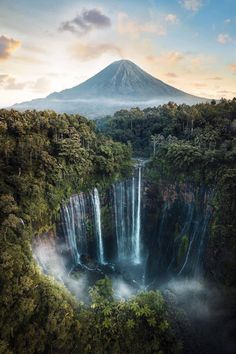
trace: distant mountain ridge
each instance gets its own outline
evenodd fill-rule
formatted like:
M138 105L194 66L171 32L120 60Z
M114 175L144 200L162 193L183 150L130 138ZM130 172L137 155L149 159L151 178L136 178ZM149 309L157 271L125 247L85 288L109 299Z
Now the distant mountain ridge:
M120 60L114 62L92 77L84 82L74 87L59 92L55 92L42 99L36 99L29 102L24 102L13 106L14 108L22 110L27 109L53 109L58 112L77 113L86 115L90 118L100 117L108 114L112 114L119 109L125 109L137 106L141 108L166 103L173 100L177 103L184 103L191 104L208 101L205 99L191 95L169 85L147 73L134 63L128 60Z

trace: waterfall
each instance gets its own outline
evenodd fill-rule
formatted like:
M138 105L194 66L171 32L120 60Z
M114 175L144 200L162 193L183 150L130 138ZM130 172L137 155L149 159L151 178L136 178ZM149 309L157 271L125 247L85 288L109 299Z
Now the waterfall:
M126 237L126 224L125 213L124 209L126 204L124 198L125 182L120 182L114 185L113 186L113 193L114 205L115 227L116 237L117 243L117 247L118 259L120 260L125 258L127 250L125 246Z
M142 198L142 168L141 164L135 169L131 178L115 183L109 191L109 200L106 207L106 219L102 221L101 204L99 192L96 187L89 193L82 193L72 196L67 204L61 207L62 223L65 240L71 255L74 265L80 264L84 266L91 262L107 265L110 261L126 271L132 268L135 272L145 264L147 265L147 271L151 268L150 277L157 277L158 281L173 276L186 276L190 275L197 276L201 273L208 235L208 226L213 212L208 202L211 196L203 187L196 192L200 201L196 201L191 188L187 184L182 186L180 190L174 190L175 200L171 194L173 185L163 199L163 204L159 206L158 217L154 226L149 223L146 214L147 200ZM144 232L148 237L142 238ZM141 223L142 218L146 223ZM144 203L145 208L141 205Z
M137 264L141 262L140 253L140 231L141 219L140 221L141 215L141 167L139 167L138 170L138 184L137 201L137 205L136 224L135 233L133 234L135 247L134 250L134 260Z
M80 193L79 195L75 195L70 198L68 204L62 206L61 210L62 220L62 224L65 238L67 246L70 251L74 264L81 264L81 255L88 255L88 244L87 225L87 221L89 221L92 215L92 219L94 227L94 235L96 240L97 248L97 261L102 264L105 264L104 249L102 236L101 217L101 210L99 194L97 188L93 188L95 189L90 194Z
M63 228L66 241L68 247L71 253L73 260L75 264L79 264L81 255L87 253L87 244L86 221L86 208L87 202L86 197L84 193L80 193L79 195L72 196L69 200L69 204L62 206L62 210Z
M104 256L104 251L102 235L101 220L101 211L99 194L97 188L94 188L93 192L91 195L92 203L93 207L94 221L96 238L97 242L98 258L99 263L103 264L105 263Z
M130 261L138 265L141 261L141 176L141 165L138 169L138 176L133 176L130 180L119 182L113 185L113 197L114 209L115 229L117 244L117 253L119 261Z
M135 233L135 223L133 222L135 219L135 179L136 178L132 177L132 235L136 234ZM132 238L132 239L134 243L134 238ZM135 244L133 244L133 247L135 247Z

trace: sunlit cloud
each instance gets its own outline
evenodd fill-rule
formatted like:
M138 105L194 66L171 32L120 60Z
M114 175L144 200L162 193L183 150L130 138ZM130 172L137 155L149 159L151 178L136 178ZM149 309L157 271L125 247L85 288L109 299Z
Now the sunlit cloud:
M78 43L72 48L73 56L75 56L81 60L84 61L88 61L93 60L105 54L110 53L115 54L121 57L123 56L121 48L113 44L109 43L99 43L101 44L93 43L82 42Z
M39 92L43 92L49 89L50 87L50 81L42 76L34 81L20 81L18 80L14 77L10 75L6 74L0 74L0 89L9 90L23 90L26 88L33 90L31 91Z
M60 31L69 31L69 32L81 35L85 34L93 30L102 29L106 28L111 26L111 21L109 17L104 14L101 10L97 8L94 8L89 10L85 9L74 17L72 20L62 22L59 28Z
M25 88L28 84L28 82L19 82L13 77L7 74L1 74L0 77L0 88L7 90L20 90Z
M202 5L202 1L200 0L181 0L180 2L185 9L193 12L197 12L201 7Z
M164 75L167 77L172 78L176 78L179 76L175 73L169 72Z
M118 16L118 33L123 35L128 33L131 37L135 38L139 37L141 33L156 34L154 35L162 36L166 34L166 31L164 27L160 24L158 24L152 21L142 23L131 19L129 18L128 14L124 13L119 13Z
M32 90L34 90L36 92L42 92L47 91L49 90L51 86L50 82L47 78L43 77L41 77L37 79L32 85Z
M159 55L149 55L145 57L146 61L150 64L154 66L155 64L155 66L159 64L160 65L166 66L170 65L171 66L175 65L179 63L185 59L185 55L183 53L176 51L171 51L169 52L163 53ZM174 75L170 73L169 73L169 75Z
M225 33L220 33L217 37L218 44L219 43L223 45L231 42L232 42L232 39L229 34Z
M192 84L194 85L193 86L197 88L207 87L208 85L204 83L196 82Z
M220 91L216 91L221 94L226 94L227 95L228 94L233 95L231 94L236 95L236 91L224 90L218 90Z
M218 81L222 80L222 77L216 76L208 78L208 80L211 80Z
M0 35L0 60L9 58L14 51L21 46L21 41L6 37L7 36L2 35L1 37Z
M234 64L230 64L229 67L231 71L235 74L236 74L236 63L232 63Z
M175 52L169 52L166 56L167 60L173 63L179 62L180 61L184 59L184 55L181 53L177 51L173 51Z
M177 24L179 21L176 14L175 14L169 13L171 14L167 14L165 17L165 21L168 23L173 24Z
M151 63L155 64L160 63L166 64L170 64L172 65L182 61L185 57L186 56L182 53L177 51L171 51L169 52L163 53L160 55L152 55L146 56L146 60Z
M197 66L199 66L203 64L205 59L207 59L202 56L203 55L198 55L190 59L192 65L196 67Z

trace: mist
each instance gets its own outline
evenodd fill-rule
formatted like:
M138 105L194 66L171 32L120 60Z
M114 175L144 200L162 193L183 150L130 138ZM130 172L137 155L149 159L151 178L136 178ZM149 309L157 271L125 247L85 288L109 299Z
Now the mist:
M154 98L150 100L146 98L133 99L125 98L101 98L103 97L95 98L90 98L62 99L51 98L45 97L44 99L40 98L14 105L13 108L23 111L29 109L44 110L51 109L59 113L71 113L83 115L91 119L101 118L108 115L113 115L117 111L122 109L126 109L128 110L135 107L139 107L140 109L144 109L150 107L156 107L160 105L168 103L170 101L180 104L185 103L190 105L202 102L203 98L198 100L187 97L180 97L160 96L161 97Z
M55 247L55 244L41 241L39 239L33 248L33 256L43 272L47 275L52 276L56 280L64 284L67 289L81 301L87 301L87 294L88 282L87 275L81 272L77 278L72 277L66 268L67 260L60 254L65 250L65 245Z
M169 304L182 312L186 322L189 323L190 329L190 341L194 339L195 344L196 342L196 354L198 351L198 344L200 348L207 348L207 353L211 354L224 353L235 353L236 344L235 335L236 324L235 317L235 313L231 311L235 306L235 299L232 294L230 295L221 290L215 285L200 278L198 279L187 279L172 280L161 287L161 291L163 292L165 298Z

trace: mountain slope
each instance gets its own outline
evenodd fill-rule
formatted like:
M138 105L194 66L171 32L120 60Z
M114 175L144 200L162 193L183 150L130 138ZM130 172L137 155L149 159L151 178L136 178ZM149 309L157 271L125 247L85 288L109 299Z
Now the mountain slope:
M54 93L48 96L48 98L66 99L87 98L98 97L98 96L114 98L125 98L129 97L135 100L145 98L156 98L159 96L169 96L178 97L182 95L186 95L186 93L174 88L155 78L141 69L135 64L128 60L121 60L113 63L94 76L83 83L70 89L64 90L58 93Z
M55 92L42 99L37 99L30 102L26 102L15 105L14 108L21 109L53 109L58 112L76 113L84 114L91 118L100 117L109 114L113 114L116 110L123 109L127 109L136 106L143 108L150 106L166 103L169 101L174 101L178 103L183 103L192 104L206 101L206 99L193 96L164 83L144 71L134 63L128 60L121 60L114 62L94 76L86 81L72 88L64 90L60 92Z

